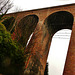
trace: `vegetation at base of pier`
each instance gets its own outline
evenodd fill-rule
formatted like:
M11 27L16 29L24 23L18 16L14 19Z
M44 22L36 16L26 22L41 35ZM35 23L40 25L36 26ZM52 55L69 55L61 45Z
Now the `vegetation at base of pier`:
M29 52L28 55L25 55L24 52L26 51L24 51L28 40L30 35L31 35L35 28L38 22L38 17L35 15L29 15L20 20L18 23L16 22L14 17L13 16L11 17L7 17L3 16L5 15L5 13L1 15L0 16L0 74L7 75L23 75L26 63L24 62L28 61L27 59L29 56ZM36 67L34 65L34 68L32 67L34 71ZM31 72L32 75L34 74L35 75L35 74Z
M15 24L14 26L15 18L13 17L5 17L5 15L12 6L12 2L11 4L10 0L0 0L0 74L5 75L23 75L24 69L24 67L25 63L24 63L26 59L25 60L24 53L24 48L20 45L22 44L18 43L15 39L14 41L11 36L15 29Z
M25 58L24 60L24 50L20 48L20 46L16 43L18 42L13 41L11 37L11 34L7 31L5 26L1 23L0 24L0 73L4 74L5 75L19 75L19 71L21 75L21 73L23 70Z
M20 73L24 73L24 71L26 63L24 62L26 62L28 57L29 57L28 55L24 53L25 51L26 44L28 40L30 35L34 30L36 26L38 21L38 17L34 15L30 15L25 17L18 23L19 24L15 23L15 18L13 17L4 17L4 19L0 20L2 23L0 23L0 47L1 45L0 50L0 62L1 60L0 65L0 73L6 75L20 75L18 74L24 75Z

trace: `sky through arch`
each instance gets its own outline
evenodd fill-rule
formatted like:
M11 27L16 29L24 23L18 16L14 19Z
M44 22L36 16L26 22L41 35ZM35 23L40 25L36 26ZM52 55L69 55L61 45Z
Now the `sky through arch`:
M66 58L69 44L70 40L71 32L72 31L68 29L64 29L62 30L61 30L55 33L52 39L52 40L49 53L47 61L49 65L48 68L49 71L49 75L62 75L64 68Z

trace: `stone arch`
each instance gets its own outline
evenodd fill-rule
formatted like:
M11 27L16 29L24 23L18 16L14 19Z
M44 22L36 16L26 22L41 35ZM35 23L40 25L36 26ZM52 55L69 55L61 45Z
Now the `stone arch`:
M46 18L44 24L46 25L49 32L52 36L58 31L62 29L71 29L72 31L72 27L74 19L73 15L69 12L65 11L60 11L53 13Z
M25 47L30 35L32 34L32 31L33 33L37 25L39 19L38 16L33 14L34 15L28 15L24 17L21 19L16 27L16 40L24 47Z
M46 27L48 31L50 36L51 36L51 40L53 36L57 31L59 31L63 29L68 29L72 30L73 23L74 19L73 15L69 12L65 11L59 11L54 13L53 13L46 18L44 24Z

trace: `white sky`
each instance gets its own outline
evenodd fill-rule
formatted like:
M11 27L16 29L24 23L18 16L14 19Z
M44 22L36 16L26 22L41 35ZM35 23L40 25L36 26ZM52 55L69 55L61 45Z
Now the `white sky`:
M70 38L70 34L69 35L68 37L66 36L63 38L69 38L67 39L63 39L62 37L64 36L59 36L62 38L61 39L56 36L57 35L59 35L57 33L63 33L65 34L63 35L68 35L66 33L71 33L71 31L69 30L64 31L66 30L64 30L60 30L62 31L57 32L55 35L53 36L57 38L53 38L52 41L49 54L48 58L49 68L49 75L62 75L65 62L67 52ZM9 13L12 12L13 12L14 8L17 6L25 11L28 10L36 9L49 7L63 5L68 4L75 3L75 0L13 0L14 6L9 12Z
M53 37L50 49L48 58L47 62L49 63L49 75L62 75L65 63L66 57L67 52L70 39L71 31L71 30L66 29L64 30L65 29L61 30L56 33L55 34ZM58 37L58 35L59 35L59 36ZM61 35L62 35L62 36L61 37Z
M75 0L10 0L13 2L14 6L11 11L8 12L12 12L14 10L15 6L17 6L22 9L25 10L29 10L36 9L49 7L61 5L73 3L75 3Z

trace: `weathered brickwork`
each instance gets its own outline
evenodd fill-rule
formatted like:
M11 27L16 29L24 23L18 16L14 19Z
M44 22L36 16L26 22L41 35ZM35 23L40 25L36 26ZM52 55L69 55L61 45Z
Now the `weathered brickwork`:
M71 5L66 5L54 7L42 9L27 11L20 12L8 14L4 16L8 17L12 16L15 17L15 22L17 25L14 32L13 31L12 37L19 37L21 40L21 37L22 35L27 36L23 38L27 38L27 39L23 45L25 44L26 45L27 40L28 40L31 33L33 32L33 35L28 45L29 46L25 46L25 56L28 56L27 61L25 63L25 69L24 73L28 75L44 75L44 72L46 64L48 54L52 38L53 35L58 31L62 29L72 29L72 32L69 46L66 60L65 65L64 72L63 70L63 75L75 75L75 4L69 4ZM34 23L34 18L31 22L32 26L29 25L29 21L30 23L29 19L27 19L28 23L25 24L29 26L24 28L29 28L26 33L25 35L24 30L22 33L23 28L22 27L23 23L19 28L19 23L21 23L21 20L26 17L30 15L36 15L38 17L37 21L36 19L34 24L33 21ZM35 27L32 25L35 24ZM14 33L15 31L16 35ZM28 30L31 29L33 30ZM20 33L21 30L21 35ZM25 21L26 23L26 19ZM22 22L24 23L24 21Z

